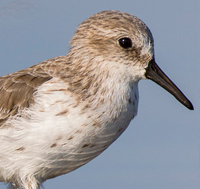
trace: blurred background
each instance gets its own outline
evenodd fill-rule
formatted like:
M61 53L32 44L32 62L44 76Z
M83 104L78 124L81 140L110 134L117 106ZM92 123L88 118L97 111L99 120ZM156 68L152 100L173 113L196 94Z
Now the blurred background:
M118 10L130 13L142 19L152 31L155 42L155 47L156 61L161 68L165 72L193 103L195 110L191 111L187 109L176 100L173 96L151 81L140 81L139 86L140 98L138 116L133 120L128 128L117 141L110 146L106 151L86 165L68 174L44 182L44 188L49 189L65 189L69 188L74 189L123 189L153 189L157 188L166 189L200 189L200 162L199 157L200 153L199 126L200 71L199 66L200 61L199 57L200 53L200 0L140 0L87 0L83 1L73 0L0 0L0 76L17 71L53 57L67 54L69 42L79 24L93 14L105 10ZM0 189L5 189L7 185L0 183Z

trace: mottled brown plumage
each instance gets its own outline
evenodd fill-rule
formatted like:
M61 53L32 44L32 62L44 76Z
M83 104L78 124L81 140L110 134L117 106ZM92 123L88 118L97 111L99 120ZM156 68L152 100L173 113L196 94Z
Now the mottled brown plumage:
M36 72L34 74L34 68L36 67L33 67L7 75L0 78L0 128L4 123L10 116L14 116L17 112L25 108L28 108L33 101L33 94L41 84L47 81L52 78L50 75L44 73L40 74Z

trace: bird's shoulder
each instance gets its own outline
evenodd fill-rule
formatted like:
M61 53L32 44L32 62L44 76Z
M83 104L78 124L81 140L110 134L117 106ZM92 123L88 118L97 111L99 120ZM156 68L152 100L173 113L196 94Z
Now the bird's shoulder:
M9 117L16 115L19 110L23 110L25 108L29 107L32 102L33 104L34 98L33 100L33 95L37 88L47 81L53 78L52 77L49 72L45 72L44 65L49 63L47 62L43 62L41 63L33 66L4 76L0 77L0 127L2 126Z

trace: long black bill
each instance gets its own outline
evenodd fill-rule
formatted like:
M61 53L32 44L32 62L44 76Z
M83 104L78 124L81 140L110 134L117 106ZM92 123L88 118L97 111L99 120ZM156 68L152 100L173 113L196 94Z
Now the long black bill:
M155 61L153 58L149 63L148 67L146 68L146 72L145 74L146 78L150 79L155 82L159 85L161 86L169 92L180 102L189 109L192 110L194 109L192 104L179 89L165 74L159 67L155 62Z

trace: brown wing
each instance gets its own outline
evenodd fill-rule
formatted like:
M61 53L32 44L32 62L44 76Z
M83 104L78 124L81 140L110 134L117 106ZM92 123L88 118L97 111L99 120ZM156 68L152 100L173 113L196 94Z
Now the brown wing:
M34 67L31 67L24 70L20 71L1 77L0 78L0 126L2 126L7 119L11 116L15 115L18 111L27 107L33 102L33 94L36 89L43 83L51 79L52 77L46 73L41 73L35 72L35 71Z

